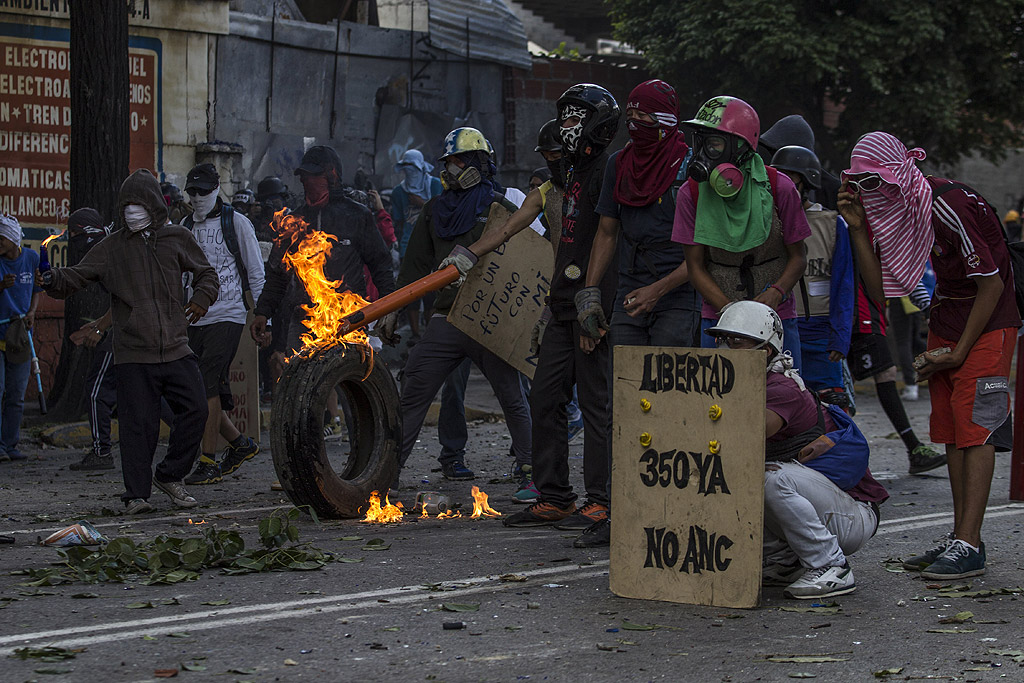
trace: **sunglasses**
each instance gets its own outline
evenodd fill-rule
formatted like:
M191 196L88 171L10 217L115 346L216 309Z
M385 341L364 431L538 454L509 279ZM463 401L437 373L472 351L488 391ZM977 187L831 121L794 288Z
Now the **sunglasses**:
M196 188L187 188L186 193L191 196L206 196L213 192L213 188L203 190Z
M855 193L860 193L866 191L873 191L879 189L883 182L879 175L865 177L859 180L848 178L846 180L848 188Z
M753 348L757 348L761 345L749 338L726 336L718 336L716 339L716 345L718 348L741 349L745 349L752 348L751 345L754 344Z

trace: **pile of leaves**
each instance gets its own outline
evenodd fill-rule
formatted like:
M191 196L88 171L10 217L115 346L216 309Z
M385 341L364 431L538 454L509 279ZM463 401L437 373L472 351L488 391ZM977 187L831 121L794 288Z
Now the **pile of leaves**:
M15 573L29 576L29 580L21 584L25 586L47 586L76 582L92 583L123 582L130 578L140 578L144 585L169 584L198 579L201 570L217 568L230 575L258 572L320 569L332 560L333 556L307 544L298 544L299 528L293 523L302 513L297 507L286 511L277 509L260 522L258 528L262 547L246 550L244 539L235 531L218 530L215 526L204 527L199 537L194 536L182 538L162 534L140 544L126 537L117 537L98 549L78 546L58 549L60 561L50 568L21 570ZM312 510L313 521L318 521Z

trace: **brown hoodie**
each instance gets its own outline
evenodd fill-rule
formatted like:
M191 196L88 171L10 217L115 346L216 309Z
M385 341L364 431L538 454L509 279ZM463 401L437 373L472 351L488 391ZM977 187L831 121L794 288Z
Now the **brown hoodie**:
M53 268L53 282L44 289L55 298L64 298L96 281L111 293L114 363L159 363L177 360L190 354L187 333L188 324L182 301L182 276L186 271L193 274L193 302L207 310L216 299L219 289L218 277L190 232L181 226L168 223L168 212L158 181L148 170L140 169L131 174L121 186L116 220L118 229L95 246L76 267ZM143 205L149 212L153 222L150 227L133 234L124 223L124 207L129 204Z

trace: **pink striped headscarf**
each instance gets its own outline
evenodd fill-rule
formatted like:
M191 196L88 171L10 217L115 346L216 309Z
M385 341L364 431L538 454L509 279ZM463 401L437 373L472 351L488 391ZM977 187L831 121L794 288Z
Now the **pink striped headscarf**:
M926 159L925 150L918 148L908 150L904 144L891 134L877 131L865 135L857 142L851 155L851 167L842 175L851 176L868 173L880 176L884 183L878 190L863 192L861 198L876 247L880 256L883 290L887 297L905 296L914 289L922 277L934 239L931 223L932 188L914 162Z

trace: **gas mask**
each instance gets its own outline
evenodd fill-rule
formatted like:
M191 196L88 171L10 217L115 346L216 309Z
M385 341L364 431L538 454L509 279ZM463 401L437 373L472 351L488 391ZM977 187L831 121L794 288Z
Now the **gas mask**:
M482 176L479 169L468 165L461 169L454 161L448 159L440 175L443 187L449 190L464 190L469 189L479 184L482 180Z
M740 190L745 180L743 173L737 165L746 161L752 152L745 143L734 135L707 134L699 132L694 134L694 155L688 167L688 175L698 182L708 182L712 189L721 197L728 198L735 196Z
M572 154L576 153L580 145L586 120L589 114L589 110L584 107L570 104L565 106L558 121L563 122L576 116L579 120L574 126L568 127L563 126L559 128L559 132L562 143L568 152Z

